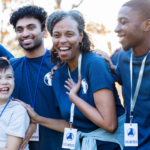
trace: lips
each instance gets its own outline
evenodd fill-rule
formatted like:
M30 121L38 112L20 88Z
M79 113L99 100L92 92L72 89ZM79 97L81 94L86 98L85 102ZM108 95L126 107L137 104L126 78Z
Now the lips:
M0 93L5 94L7 94L9 92L9 88L7 87L2 87L4 88L0 88Z
M119 43L122 43L125 37L125 36L120 34L119 36L118 34L119 39Z
M59 47L59 52L61 56L64 56L68 54L71 48L69 47Z

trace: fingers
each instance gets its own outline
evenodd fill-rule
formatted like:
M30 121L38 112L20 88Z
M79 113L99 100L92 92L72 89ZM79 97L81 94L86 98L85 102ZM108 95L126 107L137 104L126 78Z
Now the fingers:
M69 86L65 85L64 86L69 92L71 89Z
M110 58L112 58L116 53L122 49L122 47L117 48L111 55Z
M25 138L22 143L20 147L21 150L24 150L26 148L26 144L27 145L29 140L28 140Z
M21 103L22 101L18 99L13 99L13 101L17 101Z

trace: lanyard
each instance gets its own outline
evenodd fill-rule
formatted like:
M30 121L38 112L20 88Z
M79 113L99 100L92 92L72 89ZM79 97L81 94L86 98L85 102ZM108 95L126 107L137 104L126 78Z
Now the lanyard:
M10 96L9 100L0 114L0 119L4 111L8 105L10 101L12 98Z
M30 97L31 101L32 108L34 109L35 100L36 96L37 87L40 73L43 61L46 55L47 51L47 49L41 61L41 63L39 69L36 83L34 95L34 98L32 99L30 87L29 82L27 69L26 58L25 56L25 65L26 75L27 81L29 92Z
M74 103L72 103L70 111L71 112L70 115L70 128L72 128L72 126L74 118L74 107L75 107ZM82 58L82 54L80 53L78 60L78 74L81 74L81 64ZM69 69L68 67L68 72L70 79L72 79L71 76Z
M141 67L139 74L137 83L134 95L133 99L132 96L132 71L133 73L132 64L132 60L133 54L131 54L130 65L130 75L131 89L131 101L130 116L130 123L132 123L133 116L133 112L137 98L139 91L143 75L145 65L146 59L150 51L148 53L144 58L142 62Z

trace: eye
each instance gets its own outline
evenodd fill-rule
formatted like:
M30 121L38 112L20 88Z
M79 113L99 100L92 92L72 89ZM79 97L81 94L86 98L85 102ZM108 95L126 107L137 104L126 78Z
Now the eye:
M55 38L59 38L59 34L55 34L53 35Z
M30 26L29 29L32 30L36 27L33 26Z
M20 32L19 33L23 31L23 29L22 28L18 28L17 27L16 32Z
M10 75L5 78L7 79L12 79L14 77Z

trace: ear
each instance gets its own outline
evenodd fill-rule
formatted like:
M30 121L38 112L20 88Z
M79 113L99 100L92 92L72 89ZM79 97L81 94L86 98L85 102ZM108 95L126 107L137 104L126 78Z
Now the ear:
M45 38L47 36L48 32L48 30L47 29L43 29L43 38Z
M79 42L82 42L82 40L84 36L83 31L82 33L81 31L80 36Z
M147 19L144 23L144 26L143 31L148 32L146 31L150 31L150 18L148 21Z

